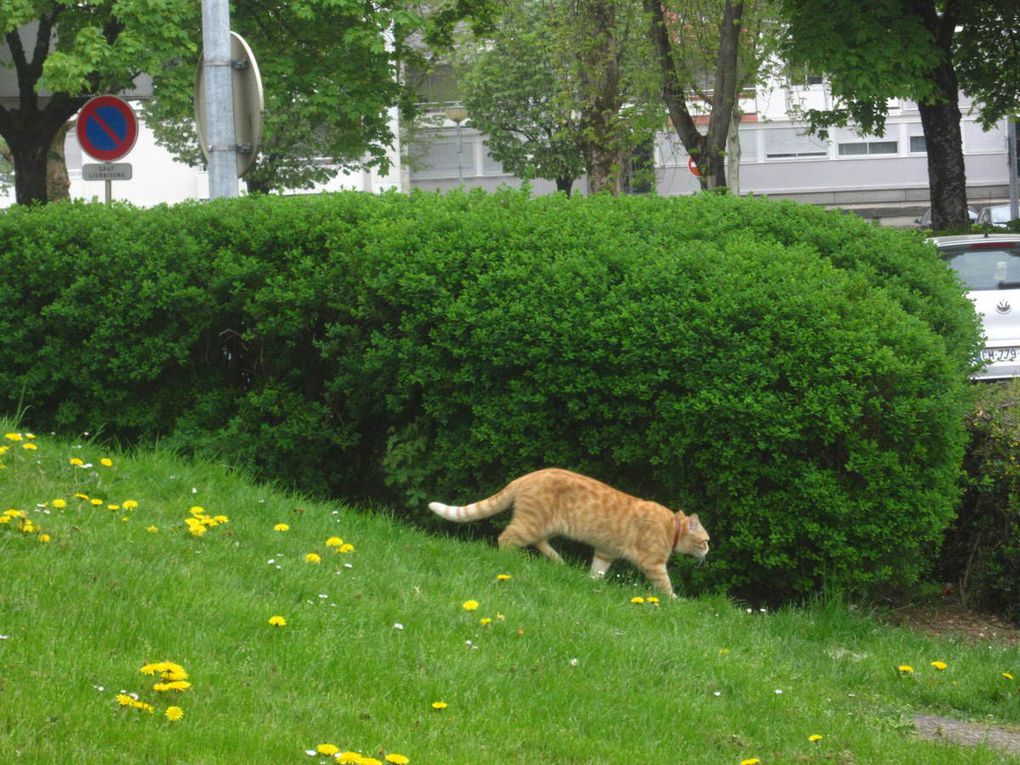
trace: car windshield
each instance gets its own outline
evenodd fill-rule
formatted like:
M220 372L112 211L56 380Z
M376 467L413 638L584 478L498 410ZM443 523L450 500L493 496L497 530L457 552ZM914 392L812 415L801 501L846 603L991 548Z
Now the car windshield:
M974 244L943 248L943 257L971 290L1020 289L1020 243L1000 243L982 242Z
M990 208L991 220L994 223L1006 223L1010 221L1010 206L1003 206L1001 207L996 207Z

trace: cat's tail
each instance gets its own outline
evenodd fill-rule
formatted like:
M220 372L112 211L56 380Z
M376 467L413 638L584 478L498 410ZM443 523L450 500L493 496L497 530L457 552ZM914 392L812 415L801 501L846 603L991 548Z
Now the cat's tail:
M444 519L457 522L464 522L473 521L489 517L504 511L513 504L514 496L514 484L512 483L498 493L490 497L465 506L451 506L436 502L429 503L429 508Z

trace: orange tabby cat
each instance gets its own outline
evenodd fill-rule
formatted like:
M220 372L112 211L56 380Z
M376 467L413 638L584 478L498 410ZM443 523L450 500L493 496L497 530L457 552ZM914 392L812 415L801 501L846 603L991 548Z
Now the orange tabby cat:
M703 561L708 552L709 536L696 515L687 516L681 512L674 513L662 505L628 495L594 479L562 469L552 468L538 471L522 476L491 497L466 506L450 506L436 502L430 503L430 509L445 519L460 522L486 518L514 506L513 520L499 537L499 546L504 549L532 545L551 560L563 562L547 540L553 536L563 536L594 546L591 576L602 577L616 558L623 558L638 566L653 583L671 597L675 597L667 570L667 561L673 553L689 554Z

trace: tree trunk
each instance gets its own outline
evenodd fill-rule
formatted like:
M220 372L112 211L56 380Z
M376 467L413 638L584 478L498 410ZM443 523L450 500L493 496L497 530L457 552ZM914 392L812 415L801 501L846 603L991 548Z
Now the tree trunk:
M51 142L18 140L14 141L8 139L15 173L15 192L16 202L22 206L34 203L44 204L48 201L47 190L47 171L48 153Z
M965 164L962 150L961 117L959 106L959 85L952 61L953 45L959 7L957 3L947 3L941 17L937 14L933 1L925 0L920 3L918 11L942 52L941 59L931 74L930 80L935 91L931 97L918 103L926 146L933 231L964 227L970 224L967 205Z
M566 177L559 177L555 179L557 191L564 192L568 197L571 195L574 179Z
M706 189L726 188L726 167L725 158L727 141L737 102L737 67L743 8L743 0L726 0L720 30L720 41L715 74L715 80L708 131L706 135L705 152L707 161L702 169L702 181Z
M46 179L47 191L47 198L49 202L66 201L70 200L70 182L66 162L64 147L66 136L73 123L69 122L59 129L51 145L47 160L47 175Z
M579 20L590 33L585 36L578 54L582 93L580 124L582 135L582 150L586 164L589 194L607 191L617 195L620 189L621 145L619 134L619 112L624 102L620 90L621 74L614 36L615 12L612 0L583 0L577 4Z
M727 136L726 149L727 160L726 169L726 181L727 187L732 194L739 195L740 191L740 165L742 154L739 133L739 128L743 113L738 104L734 106L733 115Z
M707 134L700 133L688 108L684 86L661 0L643 0L643 5L651 20L651 36L662 74L662 96L675 129L685 147L698 166L700 172L699 181L703 189L725 188L727 184L725 154L727 138L737 101L737 63L742 24L743 0L726 0L719 29L720 43L716 64L714 88Z
M967 205L965 165L962 150L961 125L961 114L955 96L952 102L932 105L918 104L925 137L929 182L929 189L932 212L932 230L936 231L964 227L970 224Z

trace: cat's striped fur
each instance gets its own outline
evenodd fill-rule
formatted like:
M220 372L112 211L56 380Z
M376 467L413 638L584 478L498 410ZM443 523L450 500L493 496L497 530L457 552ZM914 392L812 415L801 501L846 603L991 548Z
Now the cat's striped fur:
M708 552L709 536L696 515L674 512L659 504L628 495L594 479L562 469L553 468L537 471L517 478L495 495L465 506L451 506L436 502L429 504L430 509L445 519L462 522L490 517L513 506L513 519L498 539L501 548L533 546L553 561L563 562L548 540L553 537L562 536L594 546L591 572L593 577L603 576L615 559L623 558L638 566L651 581L665 593L675 598L667 570L667 561L673 553L688 554L703 561Z

